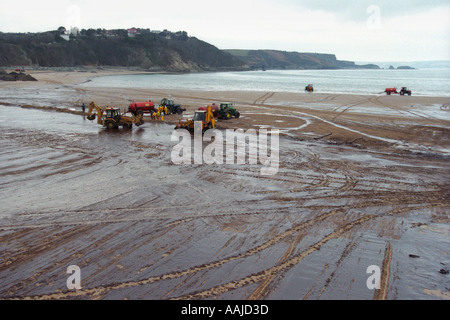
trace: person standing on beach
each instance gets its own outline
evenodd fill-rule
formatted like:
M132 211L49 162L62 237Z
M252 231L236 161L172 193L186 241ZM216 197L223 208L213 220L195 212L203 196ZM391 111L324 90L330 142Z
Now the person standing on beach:
M85 112L85 107L86 109L84 102L82 105L82 110L84 114Z

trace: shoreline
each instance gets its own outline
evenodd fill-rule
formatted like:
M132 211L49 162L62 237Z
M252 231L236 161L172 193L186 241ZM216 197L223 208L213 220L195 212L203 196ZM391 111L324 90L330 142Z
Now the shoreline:
M232 102L241 114L242 118L229 121L218 121L218 129L244 129L270 127L281 130L282 134L302 140L323 141L339 144L348 144L360 148L389 148L393 145L413 145L422 149L450 150L450 113L449 109L450 97L369 95L292 92L238 91L212 91L128 88L82 86L88 81L101 76L132 74L143 74L144 72L130 70L126 68L109 68L105 70L93 70L64 72L58 71L39 70L28 72L39 81L0 84L0 89L25 91L28 98L24 104L23 92L0 100L0 104L23 106L42 110L67 112L80 115L82 102L86 105L93 101L100 106L111 106L119 108L124 112L132 101L145 101L152 100L156 106L162 98L170 97L187 110L183 116L167 115L165 122L172 125L184 117L188 117L199 107L213 103Z
M134 75L159 74L164 75L168 75L172 74L176 75L193 74L189 72L176 72L141 70L127 67L70 67L74 70L59 70L64 68L57 67L53 68L44 68L30 69L26 70L26 74L38 77L37 80L50 85L59 83L67 85L82 85L91 81L95 78L107 76ZM303 94L302 93L316 95L320 94L335 95L364 96L374 96L385 95L383 91L375 93L356 93L316 91L313 93L306 93L301 90L297 91L274 91L278 93ZM118 87L106 87L97 86L88 89L101 88L107 89L116 88L131 90L157 90L162 91L166 90L181 91L201 91L197 89L150 89L143 87L132 88ZM450 95L428 95L417 93L408 98L449 98L450 102ZM243 93L248 92L266 92L262 90L234 90L233 92ZM222 73L225 71L206 71L200 73ZM222 90L205 90L205 92L219 92ZM256 72L253 70L248 71L236 71L241 73L252 72ZM12 67L3 69L14 71ZM0 81L0 88L3 83L7 81ZM276 71L291 71L289 70L273 70ZM15 82L23 83L21 80ZM313 70L303 70L306 71L315 71Z
M84 70L68 71L38 70L31 70L26 72L35 77L38 81L34 83L38 87L43 83L49 85L59 84L68 85L75 85L79 86L90 81L95 78L107 76L132 75L149 74L178 74L173 72L153 71L155 72L134 70L124 67L104 67L100 69L96 68L88 68ZM145 90L151 92L165 92L169 91L180 92L203 92L208 95L212 93L220 93L231 92L239 95L248 93L255 94L266 92L262 90L237 90L233 91L215 90L181 89L160 89L136 88L97 86L99 87L84 87L79 89L88 91L93 90L106 91L115 89L139 92ZM279 94L299 95L301 97L305 97L325 95L333 95L353 97L370 96L382 97L387 96L383 93L353 93L323 92L317 91L313 93L306 93L300 90L298 92L284 91L274 91L274 93ZM412 95L403 97L414 101L426 99L434 99L445 100L443 104L450 103L450 96L422 95ZM401 96L394 95L390 98L396 98ZM24 84L25 82L18 82L15 84ZM2 85L2 81L0 81L0 88Z

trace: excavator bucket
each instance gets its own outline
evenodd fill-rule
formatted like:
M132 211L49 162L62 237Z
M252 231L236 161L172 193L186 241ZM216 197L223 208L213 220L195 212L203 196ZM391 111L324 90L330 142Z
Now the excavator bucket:
M135 123L136 126L140 126L140 125L144 124L144 122L142 118L140 119L138 119L140 120Z
M136 126L140 126L140 125L144 124L143 114L141 113L137 115L132 117L132 121Z
M95 113L91 115L88 115L87 118L89 120L95 120L96 118L96 114Z

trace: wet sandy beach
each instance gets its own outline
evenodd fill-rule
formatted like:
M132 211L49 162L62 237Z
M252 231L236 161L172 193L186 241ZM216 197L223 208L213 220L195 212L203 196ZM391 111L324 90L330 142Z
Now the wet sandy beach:
M90 76L128 72L122 69L102 72L32 72L39 81L31 83L0 83L0 239L0 299L281 299L285 300L354 299L450 299L450 190L450 99L446 97L408 97L377 95L364 96L315 93L175 91L109 88L91 88L86 84ZM170 141L174 125L182 116L168 115L164 122L148 122L131 130L109 131L90 121L80 111L81 102L125 108L131 101L151 99L156 102L168 95L187 109L186 117L199 107L214 102L233 101L241 114L241 118L217 122L218 129L280 129L279 172L272 176L260 175L261 164L177 165L171 161L171 151L177 142ZM67 267L77 265L81 271L81 290L67 289ZM368 289L368 266L379 266L381 273L380 289Z

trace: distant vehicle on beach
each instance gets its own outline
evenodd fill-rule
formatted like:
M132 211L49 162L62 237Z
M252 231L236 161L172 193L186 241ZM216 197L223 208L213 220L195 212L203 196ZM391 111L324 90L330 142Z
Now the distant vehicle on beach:
M305 91L309 92L313 92L314 90L313 85L312 84L308 84L305 88Z
M401 92L397 92L397 90L394 86L394 88L386 88L384 92L388 95L395 94L405 95L406 94L410 96L411 96L412 93L411 90L408 90L407 87L401 87L403 88L399 91Z

